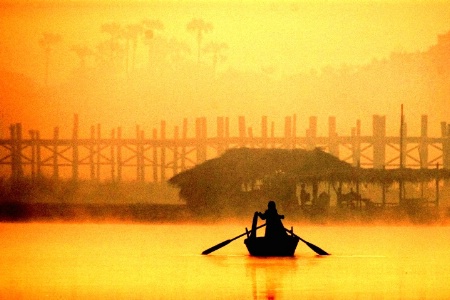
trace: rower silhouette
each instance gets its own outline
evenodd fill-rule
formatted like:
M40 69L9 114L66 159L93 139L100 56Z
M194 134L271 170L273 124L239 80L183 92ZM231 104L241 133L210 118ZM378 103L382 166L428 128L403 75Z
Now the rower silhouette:
M284 215L280 215L277 211L275 201L269 201L268 205L268 209L263 213L259 212L255 212L254 218L252 227L256 227L257 220L259 216L262 220L266 220L266 226L265 237L271 239L277 239L286 237L287 235L286 231L282 223L281 219L284 219ZM252 229L252 234L256 235L256 229L254 232Z

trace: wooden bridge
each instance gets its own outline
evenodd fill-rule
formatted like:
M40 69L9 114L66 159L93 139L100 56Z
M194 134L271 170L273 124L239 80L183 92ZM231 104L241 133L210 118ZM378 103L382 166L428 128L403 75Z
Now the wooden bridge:
M371 136L361 136L361 122L357 121L349 136L339 136L336 131L336 117L328 117L328 136L317 136L317 117L309 117L309 125L304 135L297 134L297 115L285 117L283 136L275 136L274 121L269 124L267 116L262 116L260 134L256 133L251 127L247 127L245 117L238 117L238 131L236 135L230 134L229 117L218 117L215 136L207 136L207 118L196 118L195 123L195 137L188 136L188 120L184 119L182 125L174 127L172 137L166 136L166 121L161 121L160 128L154 128L150 137L146 137L144 131L137 125L135 137L129 138L123 137L121 127L110 130L109 137L104 137L101 125L91 126L89 138L80 138L79 133L79 122L78 115L74 115L72 138L64 139L59 137L60 129L55 126L52 138L41 138L39 130L30 130L27 138L22 131L21 123L10 125L10 139L0 139L0 176L16 179L23 177L34 178L41 176L52 176L56 179L63 178L119 181L128 180L155 182L162 182L174 175L206 160L220 155L229 148L241 147L260 148L299 148L310 149L318 147L352 164L372 168L391 168L401 166L419 168L435 167L437 163L445 168L450 168L450 124L441 121L441 137L428 137L428 119L426 115L421 116L421 135L414 137L407 136L407 127L403 125L403 137L386 135L386 117L374 115L372 120L373 130Z

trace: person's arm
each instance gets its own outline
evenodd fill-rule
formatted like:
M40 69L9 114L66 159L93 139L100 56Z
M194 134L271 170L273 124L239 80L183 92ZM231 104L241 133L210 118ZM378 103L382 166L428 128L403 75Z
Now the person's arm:
M263 220L267 219L266 218L266 217L265 213L258 212L258 216Z

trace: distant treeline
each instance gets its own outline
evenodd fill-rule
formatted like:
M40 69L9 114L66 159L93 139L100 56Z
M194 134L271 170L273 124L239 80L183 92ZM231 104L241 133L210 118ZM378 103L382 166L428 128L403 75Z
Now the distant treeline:
M334 115L352 118L368 117L372 114L397 112L400 103L404 102L415 111L429 112L430 104L443 109L433 109L441 114L433 117L443 120L448 117L447 105L450 94L450 53L449 49L450 33L439 36L437 44L422 52L408 53L392 53L390 57L376 59L365 65L343 65L337 68L330 66L322 69L280 78L274 69L262 69L258 71L241 71L233 69L219 69L220 62L232 49L221 43L208 45L205 39L199 40L195 55L179 41L165 37L157 20L149 21L151 25L139 24L139 41L148 47L148 64L133 64L134 38L120 33L135 27L116 23L104 24L101 29L107 38L94 50L75 44L70 53L79 55L80 67L72 72L70 77L58 86L49 83L48 87L43 87L30 78L7 70L0 71L0 85L3 91L2 100L5 104L3 113L8 120L8 115L27 121L43 122L42 116L46 116L45 123L64 125L64 116L70 117L74 112L82 111L81 118L97 123L130 123L130 114L134 121L143 125L162 119L158 114L163 112L175 119L180 119L186 115L205 116L214 111L214 115L227 115L231 112L239 113L251 110L256 115L265 115L269 111L275 114L286 115L294 111L307 109L306 115L321 113L325 110ZM201 20L193 20L192 32L201 32L202 36L211 31L212 24ZM44 35L41 40L44 46L56 50L58 38ZM377 111L367 110L373 103L377 103ZM23 103L21 110L9 108L19 106ZM51 64L47 69L51 75L52 69ZM251 105L255 100L259 105Z

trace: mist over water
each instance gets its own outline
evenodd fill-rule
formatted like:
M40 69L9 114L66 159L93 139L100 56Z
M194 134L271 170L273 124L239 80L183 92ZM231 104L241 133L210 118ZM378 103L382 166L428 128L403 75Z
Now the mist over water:
M241 238L207 256L200 255L201 251L217 243L242 233L247 224L219 225L89 224L49 224L39 223L17 224L1 223L0 231L5 242L0 250L0 295L10 299L34 299L38 298L93 299L104 298L127 299L134 298L197 299L213 297L225 299L291 299L300 297L338 299L372 298L395 299L447 299L450 295L446 276L450 263L447 258L449 227L376 226L372 227L359 226L322 227L300 226L286 221L287 226L294 225L296 234L332 253L326 257L319 257L303 244L298 245L295 258L253 258L249 256Z

